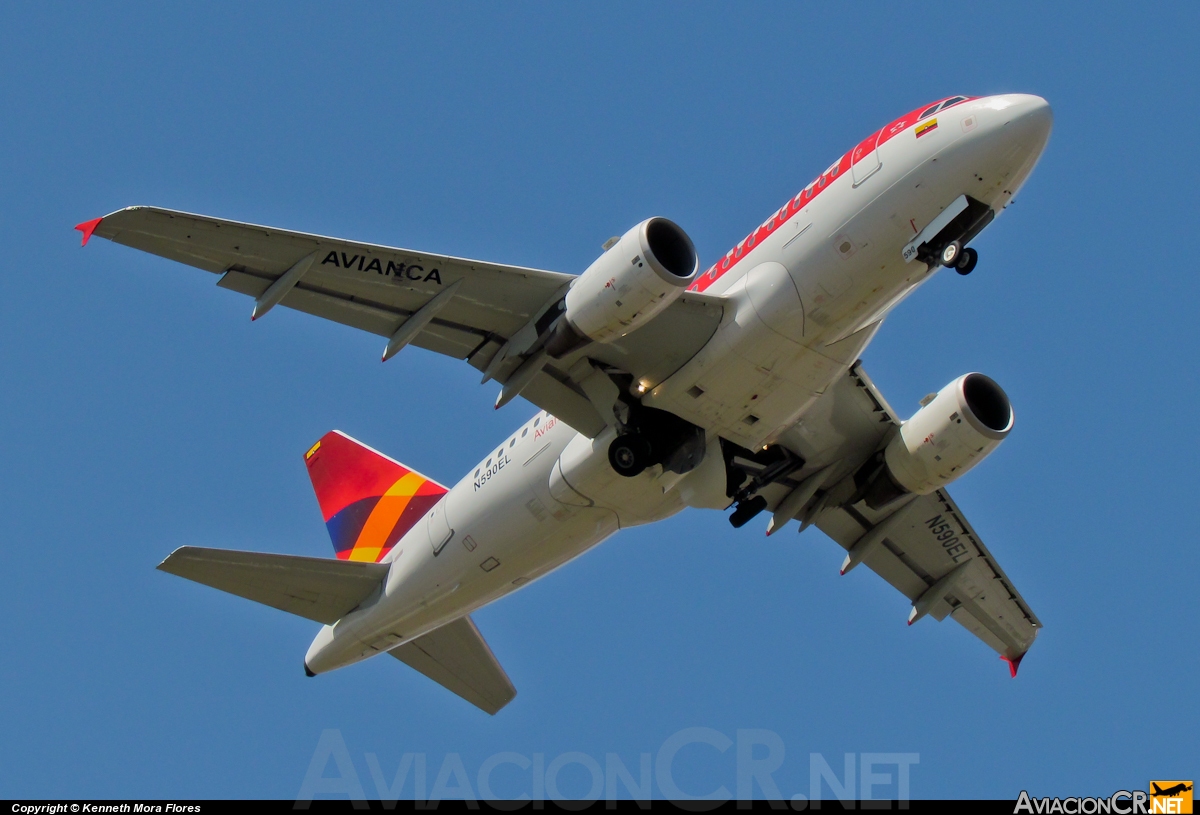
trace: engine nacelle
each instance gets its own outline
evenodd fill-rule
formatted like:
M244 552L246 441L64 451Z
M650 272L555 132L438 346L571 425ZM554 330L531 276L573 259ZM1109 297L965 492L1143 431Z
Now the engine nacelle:
M905 493L928 494L958 478L989 455L1009 433L1013 425L1014 415L1009 399L1000 386L988 377L978 373L970 373L958 378L945 387L906 421L884 450L883 467L866 493L867 504L878 508Z
M698 257L691 239L677 224L656 216L633 227L591 265L574 283L565 297L565 311L555 325L545 347L551 357L560 358L591 341L603 343L613 341L641 327L675 300L699 274Z

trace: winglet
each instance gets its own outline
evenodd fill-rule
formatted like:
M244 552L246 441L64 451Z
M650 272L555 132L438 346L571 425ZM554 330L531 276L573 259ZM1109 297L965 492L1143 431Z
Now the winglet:
M1001 659L1008 663L1011 677L1015 678L1017 676L1018 668L1025 655L1024 652L1015 658L1011 658L1002 655Z
M103 219L104 218L97 218L93 220L86 221L75 226L74 229L82 233L82 239L81 246L85 246L92 235Z

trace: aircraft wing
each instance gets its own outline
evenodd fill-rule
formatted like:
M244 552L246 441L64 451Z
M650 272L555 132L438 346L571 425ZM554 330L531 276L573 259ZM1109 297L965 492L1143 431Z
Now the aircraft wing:
M860 501L842 505L836 500L823 504L823 495L853 490L853 474L868 458L887 443L902 423L857 362L818 402L797 428L788 432L780 441L806 459L806 467L786 484L774 486L767 507L775 512L785 505L784 498L810 474L829 466L828 490L814 493L810 503L795 513L803 521L813 524L848 551L845 572L861 563L887 581L913 603L910 624L927 615L939 621L951 617L1007 660L1013 672L1043 626L945 489L873 510ZM787 517L773 519L776 527L791 519Z
M354 609L376 590L388 572L388 564L361 562L183 546L171 553L157 569L324 624L333 624Z
M488 713L493 715L515 698L516 690L469 616L464 616L410 642L389 651L391 655Z
M520 355L505 356L489 371L489 365L507 342L517 336L537 336L539 318L553 319L552 307L564 296L573 275L325 237L151 207L130 207L78 226L87 241L91 234L220 275L219 286L257 298L256 310L282 292L278 304L393 339L405 323L444 291L448 296L434 305L433 316L423 323L424 311L415 323L421 326L409 340L415 346L463 360L504 384L522 362ZM713 335L723 314L719 299L687 292L650 323L616 343L591 346L587 355L643 379L660 382L691 358ZM564 366L551 360L520 394L590 437L602 431L605 423Z
M1034 640L1042 625L945 489L918 498L897 511L900 515L877 546L861 562L886 580L915 604L909 620L926 614L940 621L948 615L1008 661L1015 677L1017 665ZM814 524L848 551L876 526L853 507L822 511Z

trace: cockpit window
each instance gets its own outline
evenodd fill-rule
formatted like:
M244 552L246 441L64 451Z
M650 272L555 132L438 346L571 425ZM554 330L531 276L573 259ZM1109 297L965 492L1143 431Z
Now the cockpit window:
M967 97L957 96L936 104L922 111L918 117L918 121L926 118L939 111L961 102L966 101Z

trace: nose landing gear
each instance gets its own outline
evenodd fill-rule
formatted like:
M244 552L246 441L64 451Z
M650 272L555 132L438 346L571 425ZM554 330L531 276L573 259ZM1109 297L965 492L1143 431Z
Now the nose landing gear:
M956 262L954 267L958 274L966 276L971 273L975 267L978 260L978 254L976 250L968 247L964 249L960 257Z
M976 249L963 247L961 241L952 241L943 248L939 257L941 264L945 267L954 269L961 275L969 275L976 265L979 258Z

